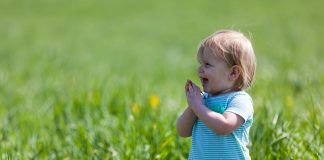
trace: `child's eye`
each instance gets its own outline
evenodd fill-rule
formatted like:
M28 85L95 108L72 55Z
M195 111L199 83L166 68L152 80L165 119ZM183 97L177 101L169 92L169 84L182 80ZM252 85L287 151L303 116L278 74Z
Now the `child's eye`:
M208 66L212 66L208 63L205 63L205 66L210 67Z

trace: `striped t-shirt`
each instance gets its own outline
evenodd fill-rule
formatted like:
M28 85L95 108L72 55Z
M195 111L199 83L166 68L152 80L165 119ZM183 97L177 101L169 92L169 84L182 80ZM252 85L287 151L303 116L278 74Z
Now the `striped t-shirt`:
M252 124L253 120L253 103L251 98L246 92L242 91L238 91L236 92L232 92L217 96L211 97L206 93L203 93L203 99L205 106L214 111L222 114L225 112L231 112L236 114L240 116L245 120L243 124L231 133L227 135L223 136L218 135L207 127L199 118L193 126L192 133L192 142L189 157L190 160L223 159L221 160L230 159L251 159L249 153L247 146L249 142L249 130Z

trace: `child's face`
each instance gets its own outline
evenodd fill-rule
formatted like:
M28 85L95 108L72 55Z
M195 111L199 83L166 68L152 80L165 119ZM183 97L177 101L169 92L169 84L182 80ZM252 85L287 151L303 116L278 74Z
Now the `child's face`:
M212 95L216 95L228 92L234 86L234 82L230 80L231 69L224 60L219 57L211 55L213 54L211 50L209 48L205 48L204 51L203 55L200 61L200 66L198 72L203 88L204 92L205 92Z

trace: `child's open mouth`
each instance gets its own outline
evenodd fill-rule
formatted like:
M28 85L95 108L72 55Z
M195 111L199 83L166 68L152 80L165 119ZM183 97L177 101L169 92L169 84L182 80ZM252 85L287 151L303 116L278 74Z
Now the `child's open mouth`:
M204 88L205 86L208 82L208 79L206 78L201 78L201 81Z

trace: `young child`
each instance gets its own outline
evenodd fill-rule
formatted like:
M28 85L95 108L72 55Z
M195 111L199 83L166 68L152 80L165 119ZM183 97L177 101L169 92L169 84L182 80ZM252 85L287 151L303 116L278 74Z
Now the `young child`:
M200 64L198 72L203 88L203 93L191 80L186 81L185 88L188 106L178 119L176 127L179 135L183 137L187 137L192 136L192 142L189 157L189 159L201 160L206 159L251 159L249 153L247 146L249 142L249 130L253 121L253 103L251 97L244 90L250 87L254 78L256 67L256 60L251 43L242 33L232 30L222 30L215 33L203 40L198 49L197 58Z

